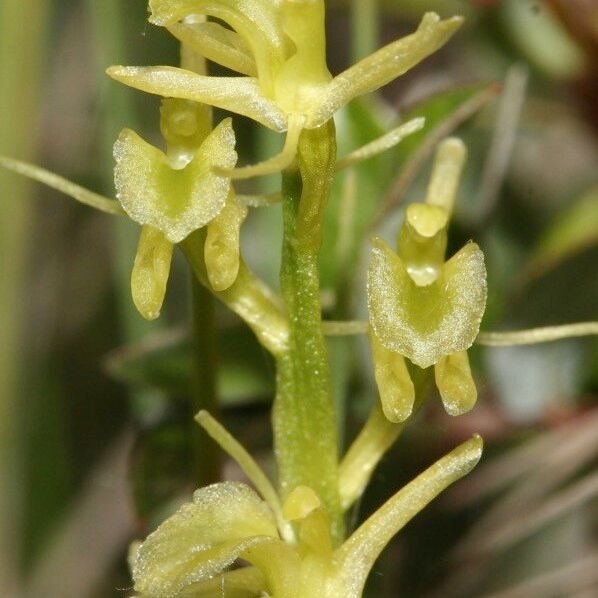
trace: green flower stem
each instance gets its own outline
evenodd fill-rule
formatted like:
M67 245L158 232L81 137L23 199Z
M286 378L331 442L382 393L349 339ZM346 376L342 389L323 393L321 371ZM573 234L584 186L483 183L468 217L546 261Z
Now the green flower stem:
M247 267L241 259L238 276L234 284L226 290L220 292L210 291L220 300L245 321L257 336L260 343L274 355L280 355L287 349L288 341L288 327L286 318L277 302L276 298L271 292ZM180 245L197 278L202 285L209 289L211 288L207 276L204 258L204 247L206 236L206 229L202 228L189 235Z
M379 0L351 0L352 20L351 18L352 41L352 55L353 61L359 60L370 54L378 47L379 33Z
M0 351L0 537L0 578L3 595L19 595L17 585L20 566L24 499L22 454L24 450L20 427L32 406L21 399L20 378L26 367L21 337L25 302L22 298L28 296L27 281L29 248L37 250L30 235L32 206L29 200L31 182L0 171L0 188L3 199L0 220L0 329L2 333L2 347ZM34 0L24 3L19 0L3 0L0 4L0 135L0 153L7 153L23 159L30 158L34 152L37 134L40 79L44 72L43 67L46 61L46 35L51 19L48 18L50 3L46 0Z
M192 276L191 281L191 297L192 309L191 330L192 354L191 406L194 415L203 410L209 411L214 417L219 418L219 404L217 390L217 373L218 359L217 336L215 313L215 303L213 295ZM198 433L194 420L191 433L195 479L201 486L212 484L220 480L221 462L221 451L208 435Z
M331 121L318 129L304 130L300 138L298 154L299 168L283 172L283 209L284 231L281 274L281 288L288 315L289 327L288 349L278 357L277 395L273 415L275 445L282 496L286 497L296 486L305 485L314 490L326 506L331 518L333 536L338 543L343 537L343 524L338 485L337 435L327 350L322 330L319 277L319 254L322 238L322 228L326 204L329 197L335 164L336 146L334 125Z

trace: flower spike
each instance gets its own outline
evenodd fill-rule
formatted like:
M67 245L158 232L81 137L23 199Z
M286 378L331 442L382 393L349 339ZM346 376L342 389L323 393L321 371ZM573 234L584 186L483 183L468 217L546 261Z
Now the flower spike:
M277 132L289 131L284 152L264 163L243 168L230 175L234 178L245 178L271 173L289 166L296 152L296 140L303 128L315 129L331 119L338 110L355 98L378 89L404 73L442 46L461 25L462 19L458 17L442 20L434 13L427 13L414 33L385 47L333 78L326 65L324 15L324 0L152 0L150 4L152 23L169 27L173 34L203 55L250 77L211 77L172 67L111 67L106 72L113 78L127 85L154 94L206 103L250 118ZM400 140L390 136L353 157L344 166L382 151ZM220 19L232 27L233 33L214 23L196 23L193 16L201 14Z

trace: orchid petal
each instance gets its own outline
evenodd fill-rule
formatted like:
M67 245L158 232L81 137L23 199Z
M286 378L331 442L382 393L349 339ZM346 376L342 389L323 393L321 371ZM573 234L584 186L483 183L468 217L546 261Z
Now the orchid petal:
M469 473L478 463L482 454L483 442L479 436L474 436L435 463L392 497L355 531L337 552L340 576L344 582L346 590L346 598L360 598L369 573L379 555L391 539L417 514L450 485Z
M388 349L404 355L417 365L423 368L431 366L443 356L463 351L470 347L478 332L486 301L486 273L483 254L475 243L469 243L444 265L438 279L426 287L418 287L409 275L403 262L383 240L375 239L368 276L368 302L372 327L379 341Z
M254 59L249 53L245 44L238 34L214 22L205 22L201 23L175 23L167 28L177 39L205 58L228 68L251 77L257 76L257 70Z
M392 423L399 423L404 421L411 415L415 400L415 389L407 368L404 357L399 353L386 349L379 341L374 333L369 333L372 350L376 381L379 390L381 403L384 414Z
M249 209L236 200L232 191L224 208L207 226L207 234L204 249L204 254L207 273L210 284L215 291L220 292L229 288L235 281L238 274L240 262L240 232L241 226L247 215Z
M282 31L279 20L278 0L150 0L150 22L158 25L167 26L192 15L203 14L218 18L226 23L241 36L251 50L258 69L260 82L264 90L270 95L274 92L274 82L278 69L282 66L289 45Z
M181 98L203 103L230 111L250 118L278 132L286 131L286 117L275 104L264 96L256 79L245 77L213 77L201 75L179 68L166 66L146 67L135 67L113 66L107 70L108 75L119 82L142 91L166 97Z
M436 13L427 13L423 18L416 32L385 46L335 77L328 86L320 106L310 116L308 126L316 127L331 118L334 113L355 98L373 91L385 85L406 72L445 44L464 21L460 16L441 21Z
M462 415L473 408L477 400L477 390L471 372L468 356L466 350L442 357L435 365L435 381L447 413L452 416Z
M141 232L131 278L131 288L133 301L140 314L147 320L153 320L159 317L164 298L172 260L173 244L157 229L150 226L143 226Z
M224 207L230 188L230 180L213 173L214 166L229 167L235 164L236 158L234 147L235 140L230 119L226 119L208 136L197 151L193 160L183 169L174 170L163 153L142 139L133 131L124 129L114 147L114 153L116 161L115 180L118 198L127 214L139 224L152 226L162 231L171 242L178 243L194 231L209 223Z
M176 596L194 583L209 579L233 563L243 552L260 544L276 542L282 544L278 539L275 521L269 508L250 488L242 484L226 482L206 487L195 491L192 503L186 503L173 515L158 527L140 546L132 559L132 572L136 591L158 596Z
M442 207L450 216L452 212L459 183L467 155L467 148L461 139L452 136L440 143L437 150L434 165L427 192L426 204Z

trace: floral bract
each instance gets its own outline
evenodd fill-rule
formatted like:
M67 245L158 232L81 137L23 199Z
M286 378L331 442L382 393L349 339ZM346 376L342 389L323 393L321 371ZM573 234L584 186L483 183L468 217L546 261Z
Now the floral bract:
M196 490L192 502L186 503L143 542L134 546L130 560L136 590L144 598L247 596L265 594L274 598L359 598L371 569L386 544L406 523L447 487L473 469L481 457L482 441L477 436L464 443L434 464L396 494L368 519L339 547L333 546L328 515L316 493L309 487L298 485L287 498L282 508L266 477L244 449L205 411L197 418L206 429L230 454L239 459L239 464L262 495L262 499L245 484L226 482ZM240 558L250 565L230 572L226 569Z

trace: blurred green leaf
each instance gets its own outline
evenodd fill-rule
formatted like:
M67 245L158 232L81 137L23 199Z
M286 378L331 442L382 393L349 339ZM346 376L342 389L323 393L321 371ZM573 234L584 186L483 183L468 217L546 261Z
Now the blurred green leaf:
M169 330L146 338L140 343L124 347L110 354L106 361L106 367L110 375L115 379L133 386L157 388L179 396L188 394L191 382L191 346L183 331ZM220 362L218 370L218 393L224 406L232 406L254 401L266 401L273 395L274 368L271 359L248 329L239 326L222 331L220 339Z
M531 275L536 275L558 265L558 263L570 258L576 253L592 246L598 244L598 187L594 187L587 191L567 209L559 213L543 235L531 255L531 260L527 268Z

